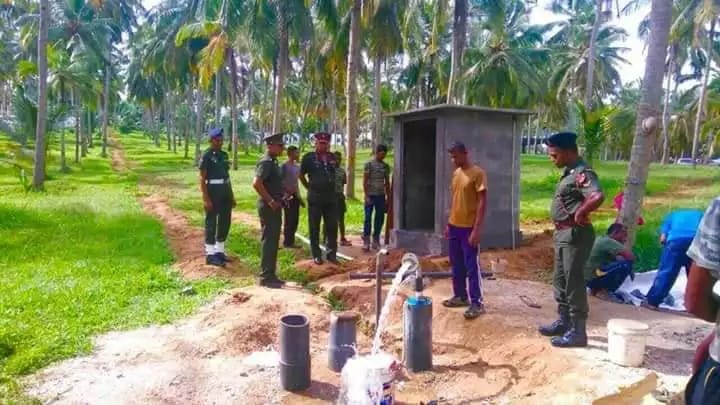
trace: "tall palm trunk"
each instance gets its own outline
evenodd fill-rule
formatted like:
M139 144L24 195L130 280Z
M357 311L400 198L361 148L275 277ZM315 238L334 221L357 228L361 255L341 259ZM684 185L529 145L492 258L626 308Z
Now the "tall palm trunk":
M621 221L629 228L628 246L632 246L635 240L635 235L637 220L641 210L650 163L650 155L657 129L648 124L649 131L643 128L643 123L649 124L647 119L651 117L657 120L662 94L662 85L673 5L671 0L652 0L650 16L650 30L640 104L638 106L636 125L636 133L632 146L625 192L625 200L621 212Z
M170 118L170 100L171 95L169 91L166 91L166 96L164 99L164 114L165 124L167 135L167 150L170 151L172 150L172 134Z
M201 145L203 137L203 130L204 108L204 94L202 90L198 87L197 91L196 122L196 127L195 129L196 133L195 156L195 162L199 164L201 153Z
M109 36L108 41L108 45L105 65L103 95L103 107L102 130L102 148L101 157L107 157L107 146L109 113L110 83L111 57L112 40Z
M237 130L237 96L238 92L237 81L237 65L233 49L228 49L226 54L230 68L231 80L231 87L230 91L231 99L231 128L232 150L232 166L234 170L238 170L238 154L239 140Z
M662 126L662 152L661 163L666 164L668 160L669 144L669 126L670 114L671 84L672 78L674 74L675 66L676 60L675 62L677 48L677 44L673 43L670 47L669 52L669 59L668 70L666 78L665 94L664 98Z
M74 162L79 164L80 160L80 142L81 137L80 133L81 123L80 115L81 117L80 108L80 104L77 98L77 92L75 88L73 88L71 94L71 103L73 107L74 116L75 136L75 158Z
M222 69L219 69L215 76L215 127L221 127L221 102L222 104L221 95Z
M714 17L710 25L710 30L708 34L707 43L705 49L705 55L707 55L708 65L704 76L699 98L698 103L698 109L694 126L692 152L691 156L693 160L693 165L695 165L698 153L698 146L702 120L705 112L707 96L707 91L709 79L712 74L712 69L711 65L713 49L713 38L716 20Z
M466 39L467 26L468 0L454 0L454 7L453 32L452 43L451 66L448 84L447 99L448 104L455 102L455 94L457 90L457 82L462 72L462 62Z
M38 43L38 75L39 79L38 88L38 102L35 145L35 157L32 187L38 191L43 188L46 175L45 171L46 157L46 131L47 109L47 78L48 74L47 53L48 36L49 14L49 4L48 0L40 0L40 13Z
M374 117L375 119L373 131L373 149L381 142L382 126L382 115L381 92L382 57L377 57L374 63Z
M358 132L358 111L357 88L358 70L360 62L361 39L360 34L360 24L362 0L352 0L348 57L346 84L346 125L347 147L347 158L346 162L347 174L347 182L345 192L347 197L351 199L355 198L355 175L356 147Z
M250 142L250 138L253 133L253 82L254 74L251 68L248 74L249 77L248 82L247 94L248 112L247 126L248 132L248 142ZM245 151L246 155L249 155L249 145Z
M597 52L597 46L596 46L599 29L602 23L602 8L603 0L596 0L595 14L595 18L590 37L588 48L588 53L586 79L584 103L585 107L588 111L592 110L593 92L596 54Z
M185 118L183 123L184 127L184 157L185 159L189 158L189 150L190 122L192 110L189 110L189 115ZM190 109L193 104L193 87L191 84L187 89L185 98L187 102L188 109Z
M278 21L279 29L279 44L277 81L275 89L275 94L273 110L273 116L272 133L277 133L282 131L283 119L282 102L284 90L284 86L287 74L289 57L289 44L288 23L286 19L284 5L279 5Z

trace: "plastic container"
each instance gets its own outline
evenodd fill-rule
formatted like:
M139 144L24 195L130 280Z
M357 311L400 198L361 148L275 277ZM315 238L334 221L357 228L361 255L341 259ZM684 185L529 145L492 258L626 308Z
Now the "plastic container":
M397 365L395 359L390 356L383 355L376 358L381 359L377 368L374 370L380 378L383 383L382 388L382 397L376 402L380 405L394 405L395 386L394 382L396 377Z
M610 319L607 324L608 334L608 352L610 360L615 363L623 366L634 367L638 367L643 363L644 359L646 344L646 340L649 328L647 324L636 321L624 319Z
M356 325L360 315L357 312L347 311L341 312L332 312L330 319L330 331L328 339L328 367L335 372L340 372L349 358L355 355L356 349Z
M288 391L301 391L310 387L311 381L311 365L309 339L309 320L305 315L299 314L288 314L281 317L280 322L280 331L279 335L280 339L280 374L281 384L284 389Z

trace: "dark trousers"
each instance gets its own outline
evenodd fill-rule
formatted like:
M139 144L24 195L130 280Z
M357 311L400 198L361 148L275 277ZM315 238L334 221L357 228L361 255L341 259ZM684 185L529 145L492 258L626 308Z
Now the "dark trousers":
M212 205L212 210L206 211L205 222L205 244L214 244L217 242L224 242L227 238L230 229L232 206L232 200L229 186L224 184L222 185L208 185L208 192Z
M612 292L616 291L620 287L627 277L632 274L633 266L633 261L623 260L614 262L602 267L600 271L606 274L596 277L586 283L588 288L601 290L602 289Z
M559 230L554 233L555 253L555 263L553 278L554 297L558 305L558 310L561 315L568 315L575 319L587 319L588 309L588 303L584 271L584 267L592 249L595 237L592 226L584 226Z
M310 239L311 250L313 258L322 258L322 253L320 247L320 234L321 222L323 222L327 237L328 258L336 258L338 241L337 240L337 216L336 209L337 205L335 199L330 198L318 201L308 202L308 216Z
M377 196L369 196L369 203L366 201L364 208L365 213L364 218L364 227L363 236L365 240L369 239L372 230L372 236L374 241L379 241L382 228L384 223L385 209L385 195L379 195ZM375 214L373 222L373 210Z
M687 405L716 405L720 404L720 363L709 357L704 362L701 367L691 378L685 390L685 400Z
M469 237L473 228L465 228L448 225L449 256L452 268L453 288L453 293L455 297L466 299L469 297L472 304L478 304L482 302L481 281L477 260L478 254L478 247L470 245Z
M345 223L346 203L346 199L343 193L338 193L337 198L336 215L337 213L337 222L339 233L339 237L345 238ZM327 224L323 223L323 230L322 239L324 244L327 244L327 230L326 225Z
M651 305L658 306L667 296L675 282L680 271L681 267L685 267L688 272L691 260L686 253L693 239L681 239L666 242L662 252L659 266L657 274L652 286L646 295L647 302Z
M264 205L259 208L259 215L261 223L261 278L266 280L276 278L277 260L282 219L281 210L274 210Z
M283 245L287 247L295 245L295 236L298 228L300 209L300 200L295 196L287 202L287 206L283 210L284 214L283 229L284 238Z

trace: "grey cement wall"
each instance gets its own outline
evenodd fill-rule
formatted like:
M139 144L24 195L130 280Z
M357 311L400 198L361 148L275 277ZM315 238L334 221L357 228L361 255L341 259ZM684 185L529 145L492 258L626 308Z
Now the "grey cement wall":
M462 141L468 147L471 160L486 171L488 178L488 203L480 247L481 249L498 248L510 248L519 245L521 238L519 227L519 168L521 121L521 115L508 112L482 111L453 107L395 116L394 137L395 155L394 200L395 214L393 240L395 246L412 250L419 254L447 254L447 244L443 236L450 208L450 187L453 168L447 150L453 141ZM401 228L403 192L401 172L403 166L402 145L405 139L403 124L409 121L436 118L436 164L435 210L434 214L435 226L434 233L409 231ZM421 199L427 196L416 196Z

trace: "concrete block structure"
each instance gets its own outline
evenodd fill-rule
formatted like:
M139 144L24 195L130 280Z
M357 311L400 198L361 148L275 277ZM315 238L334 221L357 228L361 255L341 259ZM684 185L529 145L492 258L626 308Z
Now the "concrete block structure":
M522 110L498 109L457 105L439 105L403 112L387 114L394 119L393 219L391 235L391 246L406 249L418 254L447 255L447 242L444 237L450 206L450 187L453 168L447 148L455 141L461 141L467 146L471 161L486 170L488 181L488 205L480 245L480 249L499 248L516 248L522 239L519 228L519 192L521 132L526 119L532 112Z

